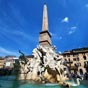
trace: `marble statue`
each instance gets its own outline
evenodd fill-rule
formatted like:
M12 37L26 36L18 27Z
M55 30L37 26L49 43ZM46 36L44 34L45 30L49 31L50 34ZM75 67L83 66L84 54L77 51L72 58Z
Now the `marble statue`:
M66 79L66 75L64 71L64 67L65 67L62 63L62 56L61 56L55 52L55 51L54 47L48 47L40 45L38 47L33 50L32 55L34 56L33 58L29 60L25 57L23 53L20 54L22 54L19 59L19 63L20 67L19 70L19 74L18 79L21 80L32 80L38 82L44 83L48 82L53 83L60 83L65 81Z

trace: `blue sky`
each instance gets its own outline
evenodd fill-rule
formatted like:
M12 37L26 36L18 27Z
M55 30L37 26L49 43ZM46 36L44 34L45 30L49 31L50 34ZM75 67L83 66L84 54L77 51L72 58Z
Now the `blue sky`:
M61 51L62 52L66 50L70 50L74 48L87 47L88 45L88 0L0 0L0 56L9 55L19 55L18 50L19 50L23 51L27 55L32 53L32 51L38 44L39 33L42 29L42 24L43 6L45 2L47 5L48 11L49 29L49 30L52 35L52 44L56 46L57 47L57 51Z

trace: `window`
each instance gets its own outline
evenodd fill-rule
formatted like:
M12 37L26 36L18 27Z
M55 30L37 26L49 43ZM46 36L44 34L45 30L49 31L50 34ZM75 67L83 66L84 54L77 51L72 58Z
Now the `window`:
M85 60L84 65L88 65L88 61L86 61Z
M84 54L83 56L84 60L86 60L86 56Z
M68 58L69 63L70 62L70 58Z
M67 56L68 57L70 57L69 53Z
M77 67L81 66L81 63L75 63L74 65Z
M72 59L68 58L68 61L71 62L71 60Z
M81 66L81 63L77 63L77 66Z
M67 59L64 59L64 65L68 64L67 63Z
M86 53L82 53L83 57L85 54Z
M81 75L83 75L83 70L81 69L79 70Z
M73 58L74 61L76 61L76 58Z
M11 63L10 62L6 62L6 66L10 66Z
M63 56L66 57L66 55Z
M76 64L73 65L78 66Z
M67 61L67 59L64 60Z
M73 54L73 57L77 57L79 55L77 54Z
M87 68L88 68L88 61L85 61L84 63L84 67Z
M77 57L77 61L79 61L79 57Z

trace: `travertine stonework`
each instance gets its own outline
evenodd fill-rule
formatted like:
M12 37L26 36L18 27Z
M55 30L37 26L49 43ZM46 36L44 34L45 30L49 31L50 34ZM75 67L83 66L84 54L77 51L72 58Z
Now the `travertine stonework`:
M24 59L20 58L19 60L20 66L20 73L18 79L21 80L28 80L26 79L32 80L37 82L41 82L43 83L47 82L56 83L63 82L65 81L67 77L66 76L66 71L65 73L64 68L68 68L62 64L62 57L60 55L56 54L54 48L52 47L43 46L39 45L38 47L34 49L32 54L34 57L29 59L25 58Z

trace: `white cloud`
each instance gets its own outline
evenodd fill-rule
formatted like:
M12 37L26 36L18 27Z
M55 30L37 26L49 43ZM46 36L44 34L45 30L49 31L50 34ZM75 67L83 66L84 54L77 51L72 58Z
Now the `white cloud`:
M16 57L18 53L11 51L8 50L2 47L0 47L0 55L16 55Z
M88 4L86 4L85 7L88 8Z
M71 30L78 29L76 28L78 27L74 26L70 28Z
M55 37L58 36L54 33L50 32L51 36Z
M14 31L5 30L4 33L8 36L7 34L9 34L9 36L13 36L14 37L19 36L21 38L25 38L23 39L29 40L35 42L33 41L37 42L36 41L32 39L36 37L29 35L26 33L25 32L16 30Z
M68 23L69 22L69 18L67 17L63 18L65 19L62 19L61 23L62 22Z
M37 43L37 37L33 35L35 34L29 34L20 30L16 30L10 31L12 30L6 30L6 27L5 29L0 32L2 33L0 33L2 37L6 37L6 38L11 40L12 41L13 41L17 44L23 47L25 47L24 44L27 45L28 42L36 43L35 42ZM25 41L26 41L26 42L25 43Z
M60 41L62 38L62 36L60 36L59 39Z
M22 31L14 31L13 34L16 35L20 36L22 38L31 42L37 42L37 39L35 35L34 37L31 33L31 35L26 33Z
M52 35L54 34L50 32L51 37Z
M77 27L76 26L72 26L74 27L71 27L69 32L67 33L70 35L74 33L76 31Z
M62 38L62 36L58 36L58 35L54 33L50 33L53 39L57 40L61 40Z

